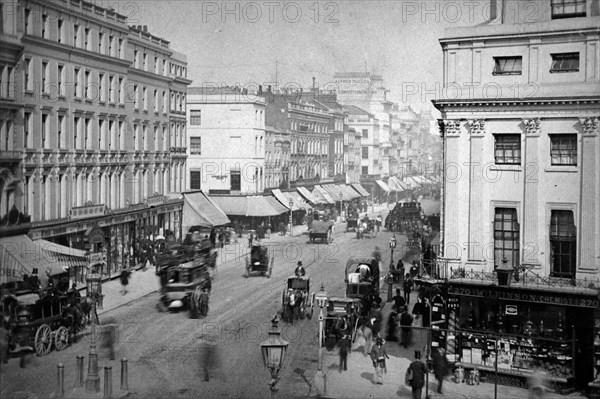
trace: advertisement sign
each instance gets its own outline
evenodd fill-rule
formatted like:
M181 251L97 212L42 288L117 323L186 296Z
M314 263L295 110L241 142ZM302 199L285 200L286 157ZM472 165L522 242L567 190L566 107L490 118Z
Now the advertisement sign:
M508 315L517 315L518 313L518 309L516 305L506 305L505 308L505 314Z

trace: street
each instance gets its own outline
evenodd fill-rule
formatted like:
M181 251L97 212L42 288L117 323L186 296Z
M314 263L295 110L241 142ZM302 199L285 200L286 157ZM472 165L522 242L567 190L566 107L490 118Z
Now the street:
M119 359L126 356L129 361L129 387L134 397L147 398L181 397L213 397L246 398L263 397L269 394L268 383L270 375L263 367L259 344L267 338L271 318L281 310L281 297L285 279L292 274L298 260L301 259L311 280L310 292L318 291L322 282L329 295L344 296L345 289L344 276L345 263L350 256L369 256L377 244L381 248L383 256L382 277L387 272L390 256L389 246L390 232L382 232L372 239L357 240L354 233L338 231L332 245L309 244L306 235L264 242L275 259L272 277L252 276L244 278L244 257L246 240L240 240L238 247L231 245L225 248L218 263L218 275L213 284L208 317L201 319L189 319L187 313L159 313L155 306L158 299L158 292L102 315L100 319L114 318L119 326L119 336L116 345L116 360L110 362L101 350L99 358L100 367L111 364L113 368L113 385L118 389L120 368ZM48 397L56 388L56 365L61 362L65 365L65 387L72 387L75 376L75 356L80 353L88 358L90 334L62 352L53 351L48 356L32 358L26 369L20 369L15 358L2 367L2 397L12 397L17 391L26 391L38 397ZM291 325L280 321L281 337L290 342L279 385L281 397L303 397L309 394L317 363L317 331L319 309L315 308L312 320L305 319ZM216 336L222 363L220 370L214 370L208 382L204 381L200 361L200 349L204 336ZM405 236L398 236L398 248L402 251Z

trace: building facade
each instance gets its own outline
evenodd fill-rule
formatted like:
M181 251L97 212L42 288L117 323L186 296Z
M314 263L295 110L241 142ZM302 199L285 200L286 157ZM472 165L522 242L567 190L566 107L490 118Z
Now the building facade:
M266 159L265 98L244 92L237 88L214 88L191 87L188 92L187 110L188 114L189 152L187 163L189 172L189 189L194 190L201 189L207 193L220 194L253 194L262 193L265 188L265 179Z
M289 188L289 172L291 144L289 131L282 131L270 126L266 126L265 131L265 141L266 145L265 158L265 189L281 188L285 189Z
M30 216L29 235L34 239L43 238L62 245L83 249L95 248L106 253L107 263L106 274L116 272L130 261L126 255L135 251L135 241L151 234L167 234L167 230L177 234L182 201L168 199L168 194L183 187L183 175L174 174L171 165L185 165L185 156L178 158L171 141L169 93L175 88L183 93L190 80L172 73L166 68L174 58L169 42L148 33L146 27L127 27L126 16L84 1L47 1L2 1L3 16L0 65L2 80L0 88L2 139L1 215L13 207ZM88 237L93 230L101 231L102 242L90 243ZM179 57L178 61L185 69L185 57ZM185 137L185 124L178 133Z
M476 27L450 29L440 41L444 56L444 87L473 87L468 96L433 101L443 116L440 122L444 147L442 226L442 246L450 293L459 300L455 323L463 330L485 329L518 337L535 331L540 340L534 346L550 346L542 367L548 370L552 382L581 388L598 375L598 367L594 368L594 354L600 347L594 347L594 318L589 316L599 308L600 248L600 184L598 177L600 166L599 107L600 99L600 20L597 0L563 2L562 1L494 2L492 20ZM535 349L524 350L533 361L525 363L513 359L510 353L499 352L510 370L531 369L543 354ZM512 7L523 7L527 2L538 10L536 21L530 22L510 11ZM563 365L563 372L547 369L546 364ZM551 342L551 338L562 343L560 348ZM600 316L596 314L596 327L600 327ZM471 358L463 363L474 367ZM485 90L495 87L494 95ZM520 370L512 375L527 375Z

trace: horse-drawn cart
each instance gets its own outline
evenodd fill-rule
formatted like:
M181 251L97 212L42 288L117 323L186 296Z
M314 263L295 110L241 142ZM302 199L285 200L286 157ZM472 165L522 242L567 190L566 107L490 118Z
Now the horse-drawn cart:
M325 319L323 337L324 341L323 344L328 348L334 347L341 337L346 334L349 335L354 339L356 332L358 316L361 312L361 302L359 298L337 297L329 297L327 304L327 313Z
M251 272L258 272L270 279L274 260L273 256L269 257L268 248L265 246L257 245L253 245L250 253L250 257L246 257L245 264L245 271L246 269L245 277L249 277Z
M13 350L18 347L22 350L28 349L35 352L40 356L46 355L54 348L59 351L69 346L74 336L85 327L84 312L81 305L81 299L72 295L60 294L54 289L49 289L17 297L13 295L7 295L2 298L2 314L4 318L4 325L8 333L8 349Z
M314 221L309 232L309 241L313 243L317 240L320 240L328 244L333 241L333 237L332 230L333 222Z
M369 295L379 296L379 276L380 278L379 261L375 258L355 258L353 257L348 260L345 270L346 296L350 298L357 298L362 299Z
M282 311L283 319L290 322L306 317L311 320L314 310L314 293L310 294L310 278L307 276L289 276L286 281L284 289L282 293Z

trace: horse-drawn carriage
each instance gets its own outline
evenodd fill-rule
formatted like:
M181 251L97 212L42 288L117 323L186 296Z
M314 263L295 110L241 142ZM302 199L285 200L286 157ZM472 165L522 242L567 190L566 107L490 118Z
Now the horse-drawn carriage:
M269 257L268 248L265 246L257 245L253 245L250 252L250 257L246 257L245 264L245 268L246 272L244 276L249 277L251 272L258 272L270 279L274 260L274 256Z
M357 229L358 225L358 219L359 218L350 216L350 217L347 218L347 226L346 231L354 231Z
M328 348L333 347L343 335L350 335L354 341L355 338L358 318L361 312L361 301L359 298L337 297L329 297L327 304L327 312L324 325L323 338L323 344Z
M380 278L379 261L375 258L356 258L352 257L348 261L345 269L346 297L353 298L359 298L361 299L369 295L379 296L379 276Z
M366 237L373 238L377 237L376 222L374 219L369 219L366 217L357 221L357 226L356 230L357 234L357 239L361 239Z
M4 326L8 332L8 343L9 349L13 350L18 347L34 351L40 356L46 355L54 348L59 351L68 347L77 333L85 328L85 316L90 311L85 309L85 302L73 292L67 294L58 292L54 287L34 293L26 294L18 297L13 295L5 295L1 301Z
M320 240L328 244L333 241L333 222L327 221L327 222L318 220L320 221L314 221L309 232L309 241L313 243L317 240Z
M283 319L289 322L307 317L308 319L312 318L314 307L314 293L310 294L310 278L307 276L298 276L294 275L287 278L284 289L282 293L282 311Z
M174 248L171 254L160 256L157 262L158 269L157 274L160 280L160 299L157 305L159 311L182 309L189 309L190 317L194 317L199 313L205 315L208 310L208 294L212 286L210 270L216 268L216 259L217 253L210 246L194 244L193 246L179 246Z

